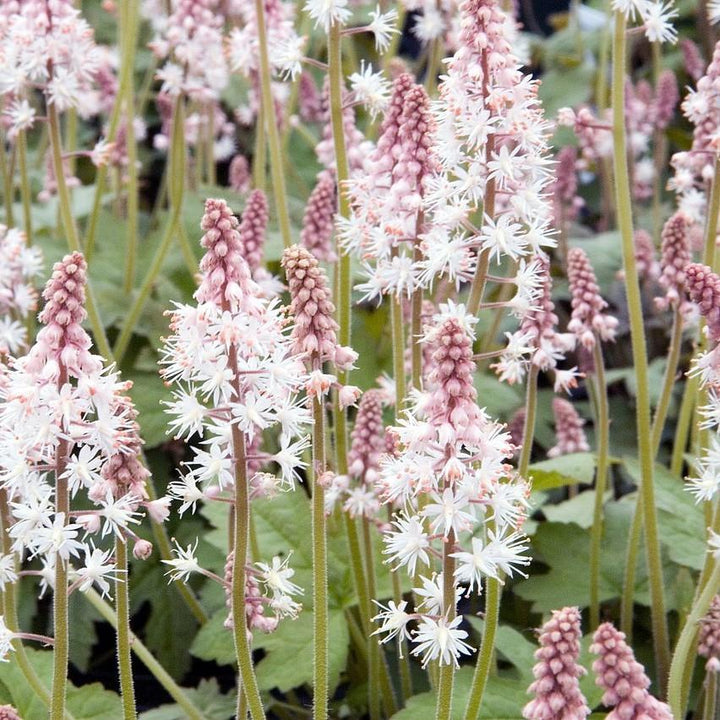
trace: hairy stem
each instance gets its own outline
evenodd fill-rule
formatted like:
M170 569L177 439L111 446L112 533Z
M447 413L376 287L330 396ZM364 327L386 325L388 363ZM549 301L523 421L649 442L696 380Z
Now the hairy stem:
M17 137L17 152L20 177L20 188L23 213L23 228L26 234L28 245L31 245L33 236L32 229L32 200L29 180L27 160L27 136L25 130L19 130Z
M443 546L442 564L443 570L443 608L445 612L445 620L449 622L456 617L455 597L454 570L455 561L451 556L452 549L455 542L455 534L452 530ZM435 720L450 720L452 713L452 701L455 670L455 665L451 662L440 666Z
M123 714L124 720L133 720L137 717L132 670L130 637L129 584L127 548L126 539L117 537L115 542L116 567L119 579L115 582L115 592L117 623L117 653Z
M597 442L597 463L593 517L593 523L591 531L590 558L590 630L594 631L600 625L600 600L599 596L600 580L600 565L603 530L603 508L604 496L607 483L607 477L609 454L609 416L604 364L600 340L596 337L593 352L597 390L596 394L597 402L596 414L597 426L596 434Z
M139 638L131 633L131 650L174 700L183 710L189 720L203 720L204 716L201 710L197 708L183 690L156 659ZM94 589L90 589L82 594L113 628L117 628L118 620L116 613L100 596Z
M266 30L265 9L263 0L255 0L260 70L260 79L263 113L270 155L270 168L277 215L284 247L289 247L292 243L292 237L288 209L284 170L274 102L271 91L271 74L268 49L268 39Z
M324 409L322 399L318 397L313 399L313 465L312 514L313 570L313 593L314 613L313 626L314 648L314 710L313 717L317 720L326 720L328 716L329 685L328 672L328 654L329 650L328 625L327 549L327 533L325 512L324 489L318 480L325 471L326 466Z
M696 601L686 620L678 640L672 660L668 684L668 701L674 718L685 718L685 699L683 691L683 682L686 664L694 660L695 644L700 619L705 615L715 594L720 586L720 564L715 559L714 568L702 593Z
M633 359L637 381L637 431L641 470L640 500L645 528L646 544L651 601L651 618L660 692L662 696L669 662L669 644L661 560L653 482L653 456L650 433L651 429L647 358L639 283L633 243L633 225L629 176L627 162L627 147L624 112L624 98L626 58L626 18L622 12L614 11L612 91L613 129L613 156L618 224L622 238L623 259L631 334Z

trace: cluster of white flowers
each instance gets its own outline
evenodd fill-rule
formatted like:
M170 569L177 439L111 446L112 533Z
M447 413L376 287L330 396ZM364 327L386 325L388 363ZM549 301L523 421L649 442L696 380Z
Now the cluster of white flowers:
M89 535L118 537L122 542L138 538L130 527L138 523L143 506L158 520L167 513L167 501L146 502L145 480L147 473L137 460L140 444L135 410L127 394L129 386L115 371L105 369L101 358L88 352L92 342L79 323L84 319L85 261L80 253L73 253L57 264L44 292L45 306L39 318L44 325L26 356L10 360L9 367L4 366L0 391L0 487L9 497L12 519L9 530L13 551L20 558L41 558L43 587L52 583L53 569L59 557L66 564L72 557L78 569L69 569L73 586L85 590L95 582L104 593L110 588L105 578L115 570L109 553L98 549L86 539ZM90 501L90 509L75 511L58 504L67 492L71 498L81 494ZM6 572L3 582L13 580Z
M25 233L15 228L10 228L0 225L0 355L15 355L27 342L25 322L37 308L37 293L33 285L33 279L40 274L42 267L42 252L38 247L28 246Z
M100 67L102 59L93 39L93 31L70 0L28 0L21 2L7 2L0 11L0 95L11 94L15 99L15 128L32 124L32 111L24 99L38 87L42 88L48 100L61 112L70 108L76 108L84 115L97 106L99 99L92 89L95 74Z
M382 458L376 490L382 501L400 509L385 536L385 553L394 569L405 567L411 576L419 576L423 586L414 590L423 599L416 614L405 613L406 603L384 605L375 620L381 622L380 633L389 632L385 639L409 637L414 643L413 654L422 655L424 665L436 658L441 664L458 663L458 657L472 650L463 640L468 634L459 627L462 617L456 617L456 603L462 593L480 592L485 578L503 579L528 564L527 540L521 529L528 507L529 487L506 462L515 450L503 426L491 420L477 405L477 395L472 382L473 371L472 348L474 319L467 315L463 306L444 306L423 341L431 345L433 365L426 392L415 394L412 405L398 426L391 429L397 440L397 451ZM453 601L449 605L442 572L435 571L436 556L445 554L443 567L453 566ZM410 633L406 626L412 619L419 622L418 628Z
M214 244L221 243L238 255L240 242L236 220L224 201L208 200L203 221L204 243L208 248L207 275L197 294L198 303L194 305L177 305L171 314L172 335L165 340L161 361L163 378L176 387L168 411L171 416L170 427L177 438L202 437L182 479L170 485L169 494L181 502L180 513L193 509L209 485L219 492L234 487L234 471L237 459L231 443L231 426L239 427L246 440L247 467L259 470L262 465L274 463L279 471L274 483L276 488L292 488L304 463L301 456L310 443L302 433L312 419L301 394L307 380L302 358L293 353L283 309L277 300L268 300L250 277L249 269L241 256L233 259L243 272L231 280L213 264ZM275 453L259 454L263 430L279 427L279 448ZM268 489L268 473L262 473L262 486ZM222 287L227 287L227 296L219 297Z
M157 58L166 61L156 75L163 82L161 91L171 96L183 93L189 97L204 103L217 100L228 82L229 76L228 64L224 54L221 50L224 40L223 32L225 17L217 0L173 0L169 3L145 0L142 12L151 22L155 35L150 45Z

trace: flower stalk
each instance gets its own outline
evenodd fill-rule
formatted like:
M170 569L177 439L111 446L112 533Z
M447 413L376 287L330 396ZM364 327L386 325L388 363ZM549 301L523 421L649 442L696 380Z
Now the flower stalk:
M613 126L613 159L618 223L622 239L624 267L630 324L633 360L637 378L637 433L642 477L639 495L646 535L646 548L651 597L651 615L658 676L662 690L669 665L669 644L662 572L653 481L653 455L651 443L651 426L646 344L644 334L641 299L634 252L630 187L627 159L627 146L624 111L624 93L627 56L626 39L627 22L623 12L614 12L612 92Z

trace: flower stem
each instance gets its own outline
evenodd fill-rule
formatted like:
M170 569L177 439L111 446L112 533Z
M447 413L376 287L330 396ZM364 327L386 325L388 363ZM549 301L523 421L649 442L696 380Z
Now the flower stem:
M270 155L270 168L277 215L281 234L285 249L292 244L292 237L288 209L284 170L274 102L271 91L271 72L270 68L264 4L263 0L255 0L255 8L257 23L257 29L260 69L260 81L263 113Z
M67 561L58 554L56 558L53 599L53 616L54 636L53 669L50 714L52 718L62 718L65 712L69 655L68 596L68 574ZM69 496L67 478L63 477L66 468L69 451L69 440L61 437L56 450L55 479L55 513L63 515L63 525L68 524L69 510ZM57 389L61 390L67 381L67 371L61 363Z
M442 562L443 572L443 606L446 621L452 621L456 615L455 599L454 560L451 556L453 546L455 542L455 534L452 530L443 546ZM450 662L439 667L439 680L435 720L450 720L452 712L452 702L455 668L454 663Z
M77 230L72 213L70 198L65 178L62 156L62 149L58 113L54 104L49 103L47 107L49 129L54 171L56 178L58 196L63 227L70 250L77 251L82 250ZM100 318L92 290L89 281L86 290L86 307L95 342L101 354L107 358L111 353L109 344Z
M326 465L324 408L321 398L317 397L313 399L313 469L314 480L312 493L313 584L314 624L313 628L314 646L314 708L313 717L317 720L326 720L328 716L329 673L328 666L328 598L327 575L327 535L325 509L324 490L318 479L324 473Z
M718 685L718 673L711 670L706 672L705 695L705 702L703 712L702 720L716 720Z
M255 675L248 633L245 596L246 596L246 565L249 553L250 503L248 488L247 467L245 438L237 423L232 423L231 428L231 436L234 461L234 481L233 546L232 607L234 639L242 692L238 689L237 714L240 719L242 697L244 697L253 720L264 720L265 715ZM231 343L228 353L228 366L232 373L232 382L235 398L243 398L238 369L238 358L236 345Z
M185 158L184 127L184 104L180 95L175 102L173 115L172 134L168 173L169 177L169 197L171 208L165 232L155 252L152 262L133 304L127 314L112 352L117 363L121 362L129 344L134 329L162 266L176 232L181 215L184 192Z
M686 379L682 400L676 426L674 438L670 469L672 474L678 478L681 474L685 450L687 446L690 429L699 386L699 379L696 375Z
M115 590L117 625L117 653L124 720L134 720L137 715L136 711L131 658L130 635L129 586L127 547L126 540L117 536L115 543L116 568L119 577L115 584Z
M173 679L137 636L131 635L130 649L182 709L190 720L203 720L203 714L191 701L184 691ZM94 589L90 589L82 594L104 618L108 622L117 630L118 620L115 612L100 596Z
M607 483L607 476L609 452L609 418L607 394L603 356L599 338L596 338L593 353L595 369L597 390L596 394L597 402L596 414L597 426L597 468L596 472L593 523L591 531L590 560L590 630L594 631L600 625L600 596L599 598L601 548L603 532L603 504L605 491Z
M694 646L700 620L706 613L714 596L720 587L720 564L715 560L711 576L700 596L696 601L686 620L678 640L672 660L668 684L668 701L674 718L685 718L684 705L683 680L685 673L685 667L694 655Z
M33 237L32 228L32 211L31 209L32 201L27 162L27 136L25 130L19 130L17 137L17 151L20 176L20 186L23 214L23 226L27 239L27 244L31 246Z
M14 194L13 187L12 176L6 150L6 139L4 134L0 139L0 171L2 175L5 210L5 224L9 227L14 227L13 206L13 198Z
M471 690L464 716L464 720L474 720L478 717L491 667L496 633L499 622L499 612L502 587L500 580L488 576L486 580L485 611L483 636L474 673Z
M350 218L350 206L346 185L349 175L349 169L342 111L343 80L341 42L341 28L338 22L333 22L330 27L328 41L328 60L330 115L332 127L338 189L338 214L344 218ZM351 277L350 256L337 244L337 257L336 303L339 345L350 346L351 324ZM347 414L340 406L336 395L333 411L335 434L335 445L338 473L347 475ZM347 370L337 373L340 384L347 384L349 374Z
M631 334L633 360L637 381L637 431L641 470L640 498L646 537L646 548L650 586L652 627L660 691L662 696L669 663L669 645L661 560L653 482L653 456L650 434L651 430L647 359L639 283L634 252L631 201L627 156L624 104L626 58L626 18L622 12L614 11L612 91L613 132L613 156L618 224L622 238L623 259Z

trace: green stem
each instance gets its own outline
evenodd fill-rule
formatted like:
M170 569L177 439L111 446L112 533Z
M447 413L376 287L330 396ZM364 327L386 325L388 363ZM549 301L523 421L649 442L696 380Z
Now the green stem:
M422 331L422 316L423 288L419 285L413 292L412 296L411 317L411 336L410 340L411 354L411 377L413 390L422 390L422 345L421 341ZM422 259L422 252L419 245L419 238L416 237L413 253L413 260L417 265ZM419 212L417 222L417 236L422 231L423 213Z
M694 649L700 619L705 615L714 596L720 588L720 564L715 559L712 573L703 591L697 600L686 620L676 646L671 665L668 686L668 701L674 718L685 718L685 705L683 689L683 680L686 664L694 660L695 648Z
M151 265L139 290L134 302L126 316L113 350L116 362L120 364L130 342L134 328L141 314L154 283L160 272L167 253L174 238L181 215L184 192L185 157L184 132L184 105L180 96L175 103L172 131L171 147L169 161L169 198L171 206L169 219L163 236L153 258Z
M123 715L125 720L135 720L136 716L135 696L133 682L130 640L129 582L128 568L127 545L125 540L118 537L115 542L116 567L119 578L115 583L115 590L117 625L117 657L118 661Z
M23 214L23 223L28 245L31 245L33 241L32 222L32 200L29 180L27 160L27 138L25 130L21 130L17 136L17 143L18 161L20 176L20 185Z
M698 376L694 376L686 379L681 405L676 425L670 469L674 476L679 477L681 473L684 460L684 454L687 446L694 409L698 392L699 380Z
M61 718L65 715L69 653L68 596L68 572L67 561L57 555L55 565L55 573L53 599L53 618L54 634L53 669L50 713L52 718ZM63 516L63 526L68 524L70 505L67 478L63 477L66 468L69 451L69 440L62 438L59 443L56 452L55 475L55 512ZM66 368L61 363L58 381L58 390L62 389L68 380Z
M264 3L262 0L255 0L260 68L260 77L262 104L270 156L271 173L276 210L283 243L286 248L292 244L292 235L288 211L287 196L284 171L274 103L271 91L271 73L269 60Z
M603 530L603 505L606 486L609 454L609 416L604 364L600 340L596 336L593 352L597 389L596 395L597 399L596 417L597 423L596 433L597 441L597 464L593 518L591 533L590 560L590 630L594 631L600 625L600 565Z
M59 119L55 105L51 103L47 107L48 115L48 123L54 170L56 179L61 218L68 245L71 251L82 251L79 238L72 213L69 193L65 179L60 136ZM107 359L112 355L111 350L97 307L90 283L88 282L86 289L86 308L90 325L93 332L95 342L101 354Z
M616 198L618 222L623 244L623 259L631 334L633 359L637 381L637 431L642 480L640 490L645 531L651 602L651 616L660 692L662 696L669 660L669 645L661 560L653 482L653 457L650 434L651 430L647 359L639 283L634 252L630 185L627 163L627 146L624 113L624 100L626 57L626 18L622 12L614 11L612 94L613 128L613 162L615 173Z
M369 710L371 720L377 720L380 716L379 669L380 656L379 652L380 648L379 644L371 640L368 659L368 666L369 674L368 678ZM368 520L363 517L361 521L366 565L366 573L370 596L374 597L376 593L374 571L372 538L370 534Z
M405 354L405 346L401 300L393 296L390 301L391 303L391 320L392 336L393 358L393 366L395 385L396 405L395 414L396 420L400 415L405 401L406 391Z
M717 699L718 687L718 673L711 670L706 672L705 695L705 703L702 718L702 720L716 720Z
M137 149L134 129L135 95L132 74L124 87L126 148L128 157L127 174L127 219L126 242L127 251L125 273L123 289L126 294L131 292L134 282L137 255L138 237L138 194ZM122 23L123 48L130 55L122 60L130 63L135 53L137 30L138 0L128 0L123 4Z
M4 133L0 139L0 171L2 174L5 211L5 224L9 227L14 227L13 206L13 197L14 193L13 188L12 174L10 170L6 150Z
M473 678L471 690L464 716L464 720L477 720L491 668L496 634L499 623L499 612L502 587L500 580L488 576L486 584L484 631Z
M122 108L125 103L127 87L133 84L136 36L137 32L138 0L125 0L121 5L123 16L129 20L121 24L121 59L117 94L108 126L106 141L113 142L116 137L122 115ZM88 261L93 254L99 222L99 218L109 167L105 165L97 169L93 207L85 230L84 245ZM127 122L132 122L133 118L129 117Z
M537 404L537 383L539 372L538 366L532 364L528 376L526 398L525 417L523 433L522 448L518 463L518 472L521 477L527 477L528 470L530 462L536 418Z
M675 306L673 316L673 322L671 338L660 397L653 420L651 437L653 456L657 457L663 431L675 383L682 342L683 325L682 316L679 306Z
M636 571L642 534L642 511L638 492L629 533L623 580L623 589L621 601L620 622L621 629L625 634L629 643L632 639L634 595Z
M267 151L265 135L264 111L261 104L258 110L255 132L256 132L252 167L253 177L253 185L255 189L259 189L265 191L266 183L266 165Z
M456 617L455 597L454 560L451 556L455 540L455 534L452 530L443 544L442 560L443 574L443 607L446 621L451 621ZM454 664L451 662L440 666L435 720L450 720L452 713L452 703L455 669Z
M329 677L328 660L329 645L328 632L327 544L327 534L325 510L324 489L317 481L326 468L324 405L320 398L313 398L313 467L312 510L313 574L313 595L314 613L313 626L314 648L314 710L313 717L317 720L326 720L328 716Z
M330 27L328 41L328 65L330 110L336 165L336 175L338 191L338 207L339 215L346 219L350 217L350 206L346 184L349 177L349 166L347 154L342 111L344 81L343 80L341 42L341 27L337 22L333 22ZM351 275L350 256L338 245L336 251L338 256L337 267L336 294L337 321L339 326L338 339L340 345L349 347L351 331ZM339 405L336 397L333 410L337 467L340 474L347 474L347 414ZM341 384L347 384L349 375L348 371L338 372L338 379Z
M130 643L131 650L181 708L186 713L186 717L191 720L203 720L204 715L192 702L183 689L178 685L137 636L131 634ZM90 589L82 594L98 612L117 630L118 620L115 612L98 594L94 589Z
M248 486L245 438L237 423L232 423L231 434L234 462L233 559L232 596L233 631L242 692L238 689L237 714L241 717L241 697L245 697L253 720L264 720L265 714L253 666L252 654L248 637L245 595L246 591L246 566L249 554L250 502ZM235 397L242 398L243 394L240 384L237 350L235 344L231 344L228 353L228 366L232 373L232 383ZM222 305L227 306L227 300Z

